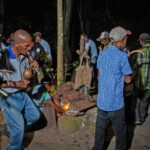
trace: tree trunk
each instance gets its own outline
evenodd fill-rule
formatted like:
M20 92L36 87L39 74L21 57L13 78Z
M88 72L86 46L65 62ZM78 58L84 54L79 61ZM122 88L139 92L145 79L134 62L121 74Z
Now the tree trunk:
M64 58L65 56L64 62L66 65L65 72L67 72L68 64L70 64L70 63L72 59L72 55L69 43L70 43L70 26L72 14L73 0L65 0L64 3Z
M91 23L95 21L91 19L94 17L92 17L93 13L93 1L89 0L84 0L84 6L83 4L84 8L83 6L84 14L83 15L84 21L85 33L88 33L86 34L91 35Z
M63 51L63 12L62 5L63 7L62 1L64 0L57 0L57 85L59 86L64 79L64 75L63 71L64 73L63 64L64 66L63 59L63 54L64 56Z
M0 3L0 33L3 33L3 20L4 10L3 7L4 9L3 2L5 1L1 0Z

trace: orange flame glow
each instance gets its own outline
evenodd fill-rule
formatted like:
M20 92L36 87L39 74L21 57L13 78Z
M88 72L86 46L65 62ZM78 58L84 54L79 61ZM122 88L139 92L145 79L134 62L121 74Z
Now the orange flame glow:
M66 103L68 104L64 104L63 107L63 108L65 111L69 109L70 103Z

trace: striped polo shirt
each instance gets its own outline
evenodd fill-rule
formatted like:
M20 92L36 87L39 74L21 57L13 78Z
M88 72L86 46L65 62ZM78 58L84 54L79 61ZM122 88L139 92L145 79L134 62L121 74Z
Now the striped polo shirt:
M15 81L19 81L23 79L22 75L24 70L29 67L29 62L28 58L22 55L21 54L20 58L17 58L14 54L11 48L12 47L12 43L11 45L9 45L7 49L10 62L10 63L12 66L14 70L14 73L8 73L4 74L0 72L0 77L4 80ZM13 93L18 91L19 90L21 89L15 88L3 88L3 90L7 91L9 93Z

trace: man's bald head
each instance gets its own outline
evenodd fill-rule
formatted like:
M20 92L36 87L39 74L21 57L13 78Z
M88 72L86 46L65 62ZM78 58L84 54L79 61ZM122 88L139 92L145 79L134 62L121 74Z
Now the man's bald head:
M22 29L17 30L14 34L14 42L17 43L21 43L25 42L26 39L32 39L31 35L26 31Z
M19 57L20 54L26 55L27 52L31 50L32 46L33 46L32 39L31 35L26 31L22 29L17 30L14 34L14 43L12 47L13 52L16 53L17 53L18 57Z

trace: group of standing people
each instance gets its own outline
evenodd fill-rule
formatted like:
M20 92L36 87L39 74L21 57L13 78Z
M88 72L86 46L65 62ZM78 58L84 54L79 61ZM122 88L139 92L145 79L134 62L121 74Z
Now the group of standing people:
M110 31L110 33L106 31L102 32L96 40L101 43L98 51L96 45L85 33L80 36L84 36L85 45L85 49L91 58L90 61L92 68L95 68L99 71L92 77L98 79L98 90L97 101L96 99L98 109L96 123L95 138L94 145L92 150L102 150L104 145L105 137L105 133L108 126L110 122L111 122L114 133L116 137L116 150L126 150L126 128L125 109L131 109L132 122L136 125L142 125L147 117L149 104L150 94L150 34L146 33L140 34L137 40L141 46L140 49L143 53L137 53L132 56L130 55L130 51L127 47L127 43L128 35L131 35L131 31L123 28L119 26L117 26ZM131 81L133 86L133 92L131 98L131 108L125 108L125 104L124 100L125 98L124 93L125 83L130 85ZM134 63L136 67L133 69L131 63L130 59L135 59Z
M132 82L132 77L133 71L130 65L129 60L130 53L126 54L123 50L126 46L127 40L130 33L125 29L119 26L112 29L109 34L107 31L102 32L97 40L101 43L100 51L98 53L96 45L86 34L82 34L85 42L85 49L91 57L90 62L92 68L98 70L98 74L93 76L98 80L98 85L97 106L98 110L96 123L95 138L93 150L102 150L104 145L105 137L105 132L108 125L111 121L116 138L116 150L126 150L126 132L124 94L124 83L128 84ZM25 130L26 131L39 129L46 125L46 119L25 90L30 83L30 81L23 78L23 73L25 69L29 68L31 69L38 66L38 62L34 60L31 62L26 56L29 51L33 57L38 53L48 51L48 59L52 60L51 50L49 44L42 38L42 34L37 31L34 35L35 39L35 43L34 43L31 35L27 31L20 29L13 34L13 42L6 49L9 62L13 68L13 73L6 72L4 75L1 71L0 74L0 85L1 89L5 94L0 96L0 109L1 109L7 124L7 129L9 133L10 139L8 147L8 150L21 150ZM144 123L147 112L147 108L149 103L150 91L150 35L147 33L142 33L138 40L142 47L143 55L141 53L137 53L136 62L137 63L136 74L137 79L134 85L134 95L133 93L135 108L134 110L135 114L135 124L140 124ZM45 99L47 104L51 104L51 97L47 93L39 96L42 101L42 95ZM33 94L36 96L35 93L41 94L41 89L43 89L43 85L39 85L35 87ZM42 119L42 124L37 124L41 121ZM44 87L44 91L46 91L46 87Z
M126 150L126 134L125 109L129 108L125 108L124 97L124 91L125 83L128 84L133 82L133 94L131 100L133 102L132 111L134 115L133 122L135 124L143 124L148 113L149 100L150 96L150 87L149 83L150 81L149 76L150 78L150 60L149 62L150 57L150 53L149 49L150 43L150 35L147 33L143 33L139 35L138 42L140 43L143 54L138 52L135 56L136 64L136 70L133 70L129 62L130 52L128 51L123 51L126 47L128 35L132 35L130 31L119 26L112 29L109 34L107 31L102 32L97 40L101 42L101 45L98 57L96 63L96 67L98 70L98 84L97 107L98 109L96 123L95 138L94 145L92 150L102 150L104 146L105 137L106 129L111 122L114 133L116 137L116 150Z

